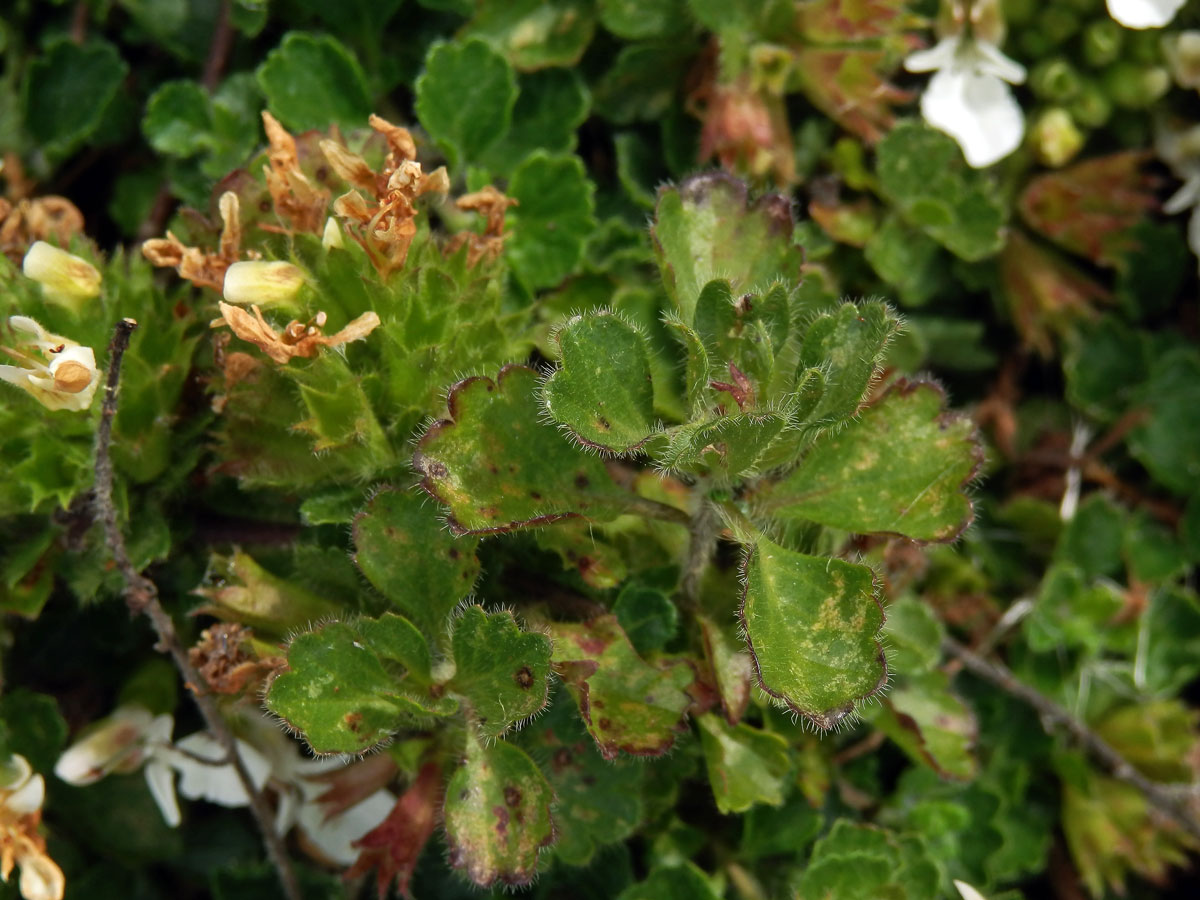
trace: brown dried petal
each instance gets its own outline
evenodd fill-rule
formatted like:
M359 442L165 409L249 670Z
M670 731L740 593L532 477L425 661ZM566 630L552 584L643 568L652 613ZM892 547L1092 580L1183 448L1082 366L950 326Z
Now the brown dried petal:
M408 129L392 124L378 115L372 114L369 119L369 123L372 128L384 136L388 143L390 151L396 157L396 161L416 159L416 148L415 143Z
M319 146L326 159L338 175L351 184L373 193L376 185L376 175L364 160L335 141L326 139L321 141Z

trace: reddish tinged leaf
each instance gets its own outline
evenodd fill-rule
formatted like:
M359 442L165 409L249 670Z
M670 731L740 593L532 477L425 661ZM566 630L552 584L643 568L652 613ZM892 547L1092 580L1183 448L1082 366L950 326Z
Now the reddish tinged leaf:
M921 18L909 13L910 0L814 0L798 6L797 13L800 29L808 40L820 43L843 43L849 41L861 41L885 38L903 30L921 27Z
M1159 180L1140 169L1151 156L1148 152L1126 151L1088 160L1068 168L1042 175L1029 183L1018 203L1021 216L1030 227L1065 249L1105 266L1117 266L1124 255L1137 246L1129 230L1146 219L1147 214L1159 208L1156 192Z
M786 186L795 182L795 162L791 136L782 98L750 87L748 78L743 77L736 85L717 84L715 67L709 79L688 98L689 108L702 121L698 159L701 163L715 156L723 168L732 171L747 171L759 178L773 173L776 183Z
M913 102L915 96L890 84L878 71L885 63L885 52L873 49L836 49L806 48L797 58L797 71L801 79L801 89L814 105L845 128L868 142L878 141L892 126L895 120L891 106Z
M680 659L653 665L639 657L615 616L605 615L584 623L559 623L552 626L555 668L579 706L582 716L602 755L612 760L622 751L633 755L657 756L667 752L684 726L683 717L691 702L687 690L695 677L692 667Z
M865 247L877 228L879 216L878 207L868 198L864 197L852 203L823 203L815 197L809 204L809 214L834 241L857 247Z
M727 721L732 725L737 724L743 716L749 703L751 686L754 669L753 659L745 649L745 644L738 636L733 622L723 627L706 617L698 616L706 656L714 676L722 710Z
M1109 301L1110 295L1104 288L1055 254L1044 249L1014 230L999 260L1002 289L1015 325L1024 345L1048 358L1054 351L1053 337L1070 330L1078 319L1093 317L1096 303Z
M423 766L416 779L399 799L391 812L382 823L354 843L362 849L358 858L345 874L347 880L360 876L374 868L377 872L377 889L380 900L386 897L390 885L395 880L400 894L410 898L409 883L421 853L435 826L441 791L441 770L437 764L430 762Z

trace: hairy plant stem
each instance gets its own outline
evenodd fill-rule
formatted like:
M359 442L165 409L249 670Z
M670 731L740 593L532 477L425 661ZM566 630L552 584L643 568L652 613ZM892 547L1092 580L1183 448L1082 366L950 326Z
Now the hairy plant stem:
M704 571L712 558L722 526L722 522L713 505L705 498L701 498L699 507L689 522L689 536L688 549L681 581L681 592L686 605L693 609L699 608L701 581Z
M1116 778L1138 790L1155 810L1174 821L1192 836L1200 840L1200 824L1171 786L1154 782L1140 772L1099 735L1057 703L1021 681L1003 664L988 660L947 636L942 642L943 650L956 658L972 673L1033 707L1047 724L1060 727L1075 739Z
M204 680L192 665L177 635L173 621L161 605L156 584L136 569L129 557L113 501L113 469L110 455L111 433L117 406L117 391L123 357L137 323L128 317L117 323L109 348L109 367L105 384L101 416L95 443L95 509L104 529L107 544L125 583L124 596L131 613L146 615L158 635L157 649L170 655L204 718L207 728L224 751L250 801L250 807L263 838L267 854L274 866L288 900L303 900L299 884L280 837L275 831L273 814L263 796L255 787L230 730L211 695L205 692Z

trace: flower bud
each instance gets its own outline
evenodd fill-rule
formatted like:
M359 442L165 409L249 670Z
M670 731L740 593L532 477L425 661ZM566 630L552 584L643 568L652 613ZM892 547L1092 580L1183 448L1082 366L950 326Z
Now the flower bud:
M1125 31L1117 23L1110 19L1100 19L1089 24L1085 29L1082 40L1083 57L1087 64L1095 69L1114 63L1120 56L1123 47Z
M1085 139L1067 111L1059 107L1054 107L1045 111L1034 124L1030 132L1030 142L1039 161L1048 166L1056 168L1064 165L1076 156L1083 146Z
M78 312L85 302L100 295L101 273L85 260L43 241L36 241L29 249L24 258L22 267L25 275L41 284L46 300Z
M145 759L147 739L152 736L169 739L171 727L169 723L171 716L163 716L156 720L148 710L136 705L119 707L111 716L97 723L93 730L66 750L57 761L54 771L59 778L73 785L80 786L91 784L108 774L135 771Z
M1177 33L1164 42L1164 51L1172 76L1180 87L1200 89L1200 31L1190 30Z
M340 225L333 216L327 218L324 228L322 238L322 246L327 250L344 248L344 241Z
M1141 66L1125 61L1121 61L1106 69L1103 75L1103 83L1107 94L1116 106L1128 109L1144 109L1153 105L1170 89L1171 81L1169 74L1164 68L1157 66Z
M305 280L304 272L293 264L283 261L242 261L231 264L224 275L223 296L227 302L235 304L255 304L261 307L291 306Z

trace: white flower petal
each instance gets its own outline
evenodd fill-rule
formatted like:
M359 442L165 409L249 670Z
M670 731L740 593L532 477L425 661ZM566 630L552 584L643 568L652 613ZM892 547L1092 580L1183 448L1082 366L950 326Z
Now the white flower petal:
M65 876L57 864L49 856L39 852L35 854L26 854L19 857L17 862L21 870L19 882L20 893L27 900L62 900L65 892Z
M987 900L978 890L968 883L958 880L954 880L953 884L957 889L963 900Z
M960 45L960 37L956 35L941 39L937 44L930 48L914 52L905 59L904 68L910 72L917 73L934 71L950 67L959 51Z
M98 722L60 756L53 771L60 779L77 786L91 784L113 771L131 771L143 762L145 743L155 737L154 726L156 721L148 710L138 705L127 705L118 708L107 718ZM170 738L171 720L170 715L158 717L166 720L165 740Z
M387 790L380 790L340 814L326 819L323 806L314 802L302 803L298 815L298 825L308 839L327 857L340 865L347 866L354 862L360 852L351 845L377 826L385 819L396 803L396 797Z
M1194 254L1200 257L1200 206L1196 206L1193 210L1189 223L1188 232L1188 243Z
M995 45L981 41L975 41L972 47L973 60L977 73L993 75L1012 84L1021 84L1025 81L1026 73L1025 67L1007 56Z
M1162 208L1164 213L1171 215L1180 213L1200 203L1200 171L1191 175L1170 198L1165 201Z
M214 765L200 760L220 761L226 756L218 742L206 733L198 732L176 742L176 750L165 750L163 758L180 773L179 792L188 799L202 799L228 807L248 806L249 799L232 764ZM270 775L270 763L248 743L238 740L238 750L256 789L260 789Z
M989 166L1013 152L1020 145L1024 132L1023 114L1006 84L997 77L970 73L959 70L941 70L932 78L921 100L922 113L927 122L950 135L958 142L969 165L976 168Z
M44 780L41 775L33 775L7 797L3 804L6 808L21 815L25 815L34 813L41 809L44 800L45 792Z
M1115 20L1126 27L1134 29L1159 28L1168 24L1183 5L1186 0L1107 0L1108 11Z
M152 758L145 766L144 773L149 789L167 824L171 827L177 827L182 820L175 791L175 773L169 765L157 758Z

